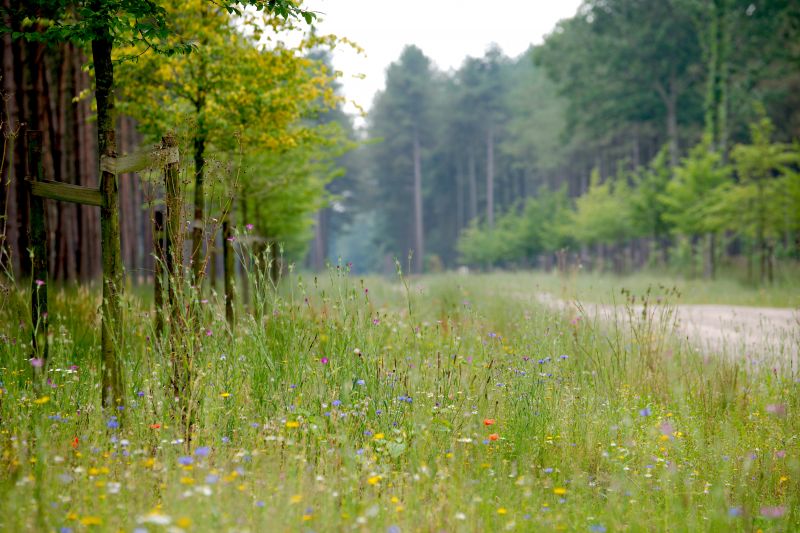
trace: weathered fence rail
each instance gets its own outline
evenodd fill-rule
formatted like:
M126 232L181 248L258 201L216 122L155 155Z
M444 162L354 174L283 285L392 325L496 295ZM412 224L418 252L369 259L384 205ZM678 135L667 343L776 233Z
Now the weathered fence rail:
M120 249L119 210L117 176L150 168L164 168L168 184L176 182L179 168L179 151L173 137L167 136L164 143L121 157L100 156L100 187L94 188L45 179L43 169L42 146L42 132L29 129L26 133L28 162L26 181L29 185L30 201L30 222L29 231L32 259L31 301L33 357L41 358L45 364L49 353L47 349L48 303L46 221L43 198L99 207L100 213L103 265L102 343L103 406L108 407L124 405L124 389L118 351L119 338L122 333L121 320L122 263ZM170 257L177 252L168 248L172 243L168 238L166 256ZM160 284L156 283L157 292L161 290Z

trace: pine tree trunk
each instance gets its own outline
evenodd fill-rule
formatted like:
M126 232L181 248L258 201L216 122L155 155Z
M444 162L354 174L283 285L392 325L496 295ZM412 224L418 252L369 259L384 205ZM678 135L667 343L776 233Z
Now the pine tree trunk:
M486 176L487 198L487 204L486 208L487 218L487 224L490 229L494 227L494 141L494 130L492 126L490 126L487 133L487 172Z
M415 240L414 261L416 273L422 273L424 264L424 238L422 192L421 157L418 133L414 131L413 148L414 182L414 210Z
M470 151L468 164L469 182L469 217L468 222L474 220L478 213L477 200L477 182L476 163L474 153L471 149Z

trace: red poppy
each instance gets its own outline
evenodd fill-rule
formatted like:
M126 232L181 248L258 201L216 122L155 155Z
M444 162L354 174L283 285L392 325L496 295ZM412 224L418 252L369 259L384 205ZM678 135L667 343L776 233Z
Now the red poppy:
M153 423L155 424L151 424L150 427L152 429L159 429L161 428L161 424L157 423Z
M76 436L75 436L71 443L71 445L73 449L77 449L79 444L79 438Z
M496 420L492 418L487 418L483 420L483 424L486 426L490 426L495 424L496 422Z
M499 434L495 433L489 435L489 440L492 441L497 441L499 438Z

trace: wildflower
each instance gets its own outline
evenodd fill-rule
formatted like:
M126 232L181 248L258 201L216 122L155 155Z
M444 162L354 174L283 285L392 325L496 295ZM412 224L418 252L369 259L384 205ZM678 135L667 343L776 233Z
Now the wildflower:
M119 424L118 420L116 416L111 416L106 424L108 429L115 429L119 428Z
M332 405L335 407L337 407L341 405L341 401L337 399L332 401Z
M327 357L323 357L320 359L320 363L324 365L327 364L328 364L329 360Z
M603 525L599 524L594 524L589 526L589 528L590 532L595 533L604 533L608 530Z
M37 288L45 285L45 281L44 281L40 279L36 279L35 282L35 283L37 286Z
M507 514L507 509L501 507L497 509L497 514L503 515Z
M51 400L49 396L43 396L33 401L33 403L38 405L42 405L47 403Z
M43 367L45 361L41 358L31 358L29 361L31 365L35 368L39 368Z
M301 502L302 500L302 495L298 494L294 495L290 498L290 503L292 504L296 504Z
M153 423L155 424L150 424L149 428L150 427L152 429L159 429L162 427L160 423Z
M785 515L786 509L784 506L765 506L760 508L760 513L762 517L769 518L780 518Z
M86 516L80 519L81 525L88 526L97 526L102 525L102 518L95 516Z
M553 472L554 469L552 467L548 467L543 469L543 472L548 474Z
M184 466L188 466L192 464L194 459L190 456L182 456L178 458L179 465L180 464Z
M769 404L765 407L765 411L770 414L780 417L786 416L786 404Z
M358 379L356 383L356 384L360 386L364 386L365 384L365 380L363 379Z
M79 439L76 435L71 442L71 445L73 449L77 449L79 444Z
M170 516L161 514L156 511L154 511L146 515L138 518L137 522L141 524L149 524L166 526L171 524L172 520Z
M639 415L643 417L647 417L651 415L651 411L649 407L645 407L639 411Z
M490 426L495 424L496 422L496 420L491 418L486 418L483 420L483 424L486 426Z
M226 392L223 392L219 394L221 398L226 398L230 397L230 393Z
M373 440L380 440L384 439L385 436L384 433L377 433L373 436Z
M561 487L557 487L553 489L553 493L556 495L562 496L566 494L567 491L566 488Z
M300 425L301 424L297 421L287 421L284 425L288 428L298 428Z
M499 438L499 434L495 433L491 434L488 437L490 441L497 441Z
M245 226L248 231L252 231L254 229L254 225L250 223L249 223Z
M210 451L210 447L207 446L203 446L198 448L194 451L195 456L201 457L205 457L209 455Z
M367 479L368 484L373 485L375 485L380 482L381 478L381 476L377 475L373 476L372 476Z

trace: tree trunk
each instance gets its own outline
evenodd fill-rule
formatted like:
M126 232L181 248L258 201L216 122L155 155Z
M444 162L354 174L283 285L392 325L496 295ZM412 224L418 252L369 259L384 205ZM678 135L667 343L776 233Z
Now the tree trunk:
M477 203L477 182L476 163L474 153L471 149L470 151L468 164L469 182L469 222L473 221L477 215L478 210Z
M198 131L195 135L194 142L195 183L194 208L194 221L191 260L192 264L193 282L199 291L201 290L205 261L203 254L203 234L205 201L204 194L204 180L206 135L202 125L198 124ZM198 116L202 111L202 102L198 104Z
M413 146L414 184L414 213L415 239L414 262L416 273L422 273L424 264L424 238L422 192L421 158L418 134L415 130L414 135Z
M101 210L101 244L103 271L103 297L102 352L103 374L102 381L103 407L110 408L124 406L123 374L116 347L122 344L122 321L120 301L122 286L122 274L118 193L116 175L107 171L102 171L100 179L100 189L103 199ZM112 158L116 156L116 142L114 126L114 93L113 64L111 59L112 39L108 27L101 29L101 35L92 41L92 50L96 84L96 89L98 149L101 156Z
M487 201L486 211L487 215L487 224L490 229L494 227L494 141L494 131L493 126L490 126L487 133L487 169L486 173Z

